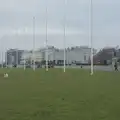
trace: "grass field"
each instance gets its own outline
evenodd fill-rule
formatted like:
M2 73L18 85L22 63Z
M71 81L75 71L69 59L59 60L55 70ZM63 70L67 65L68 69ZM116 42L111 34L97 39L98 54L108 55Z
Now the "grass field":
M68 69L65 74L61 69L52 69L48 72L45 72L45 70L37 70L34 72L30 68L25 71L22 69L14 69L10 70L4 69L0 69L0 73L9 72L9 78L4 78L0 75L0 120L120 120L120 73L112 72L97 72L92 76L89 75L89 71L80 70L76 69Z

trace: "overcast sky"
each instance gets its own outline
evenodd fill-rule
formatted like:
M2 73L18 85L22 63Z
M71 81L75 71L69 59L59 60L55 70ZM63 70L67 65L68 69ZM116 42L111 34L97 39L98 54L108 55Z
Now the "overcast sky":
M32 30L33 16L37 17L36 18L36 48L38 48L44 46L45 38L45 20L46 16L45 12L46 4L48 7L48 41L49 45L53 45L57 47L62 48L63 46L63 28L64 4L64 0L0 0L0 49L14 48L27 49L32 49ZM120 45L120 13L119 15L120 7L120 0L93 0L93 45L95 48L99 48L107 46L113 46ZM89 26L90 0L68 0L68 2L66 6L66 33L67 31L66 40L66 46L71 46L78 45L76 46L86 45L90 45L89 38Z

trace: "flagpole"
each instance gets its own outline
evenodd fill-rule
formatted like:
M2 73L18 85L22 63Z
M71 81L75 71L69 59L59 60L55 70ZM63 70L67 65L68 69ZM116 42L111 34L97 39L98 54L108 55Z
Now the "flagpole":
M33 69L35 72L35 17L33 17Z
M26 52L25 49L23 53L24 65L24 70L26 70L26 65L25 52ZM25 27L25 33L27 33L27 27ZM30 60L30 66L32 62Z
M48 34L48 29L47 31L48 25L48 11L47 4L47 0L46 1L46 71L48 71L48 36L47 38Z
M10 58L10 67L12 70L13 65L12 67L12 55L10 50L9 54Z
M18 50L16 48L16 64L17 66L16 67L18 68Z
M16 48L16 59L15 57L16 63L16 68L18 68L18 51L17 47ZM17 39L19 34L18 28L15 33L16 33ZM16 42L16 46L17 46L17 41Z
M64 72L66 72L66 8L67 0L64 0L64 43L63 41L64 45Z
M2 49L0 52L0 56L1 66L2 69Z
M24 52L24 70L26 70L26 65L25 54L25 50Z
M90 0L90 36L91 50L91 74L92 76L94 72L93 63L93 2L94 1Z
M6 52L6 56L5 59L6 57L5 63L6 61L6 69L7 67L7 49Z

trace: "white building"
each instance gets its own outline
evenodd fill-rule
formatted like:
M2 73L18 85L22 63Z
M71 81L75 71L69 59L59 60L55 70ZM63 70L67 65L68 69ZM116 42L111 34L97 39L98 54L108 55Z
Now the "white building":
M22 55L21 62L22 65L24 62L30 61L34 61L35 60L37 62L41 62L44 58L44 56L42 52L38 50L34 51L34 55L32 52L33 51L24 51Z
M86 47L83 46L81 47L74 47L66 49L66 60L67 64L72 64L70 63L76 62L84 64L87 64L89 62L91 54L91 48L84 46ZM62 49L56 49L52 47L50 50L50 47L48 51L49 55L49 60L53 61L54 59L56 62L60 60L63 61L64 59L64 50ZM97 52L94 48L93 53L93 54L97 54L95 53Z
M91 53L91 48L82 46L83 47L74 47L66 49L66 62L67 64L71 64L75 62L81 63L83 64L87 64L89 62ZM46 60L46 48L42 48L38 50L37 49L34 53L34 57L32 53L33 52L27 51L25 51L22 56L22 61L23 63L25 58L26 61L31 60L31 61L34 60L38 62L41 62L42 60ZM62 64L64 60L64 49L59 49L52 47L54 46L49 46L47 51L48 53L48 60L51 61L55 61L57 64L59 60L60 61L61 61ZM96 50L94 50L94 54L96 54Z
M89 62L91 54L91 48L87 47L74 47L69 50L67 50L67 62L71 64L71 63L75 61L79 63L86 64ZM96 53L95 49L94 51L94 55Z

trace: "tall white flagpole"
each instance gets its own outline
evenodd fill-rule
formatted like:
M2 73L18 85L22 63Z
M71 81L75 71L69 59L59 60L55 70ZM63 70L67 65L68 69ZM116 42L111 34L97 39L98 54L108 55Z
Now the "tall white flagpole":
M90 36L91 50L91 74L92 76L94 72L93 68L94 70L93 65L93 2L94 1L90 0Z
M33 17L33 69L35 72L35 17Z
M18 69L18 49L16 49L16 63Z
M16 63L16 68L18 68L18 49L16 47L16 59L15 57L16 62L15 65ZM15 32L17 36L18 39L19 32L17 29L16 32ZM16 45L17 47L17 43L16 41Z
M48 25L48 11L47 4L47 0L46 1L46 71L48 71L48 29L47 31Z
M7 67L7 51L6 49L5 57L6 61L5 59L6 65L6 69Z
M25 50L24 52L24 70L26 70L26 65L25 54Z
M64 45L64 72L66 72L66 8L67 0L64 0L64 43L63 41Z
M11 68L13 68L13 59L16 59L14 58L13 57L12 52L10 50L11 60Z

